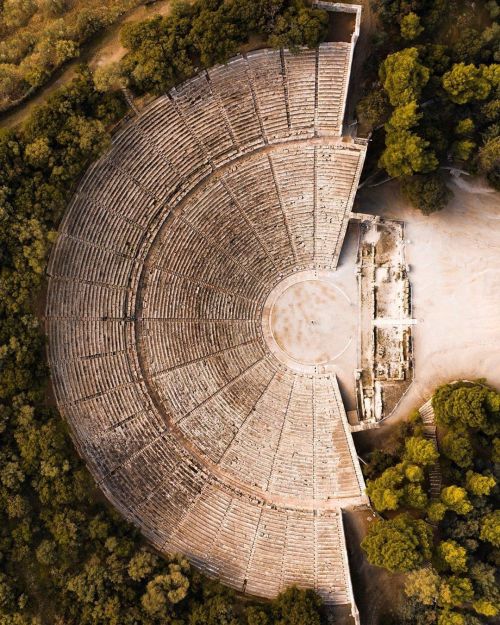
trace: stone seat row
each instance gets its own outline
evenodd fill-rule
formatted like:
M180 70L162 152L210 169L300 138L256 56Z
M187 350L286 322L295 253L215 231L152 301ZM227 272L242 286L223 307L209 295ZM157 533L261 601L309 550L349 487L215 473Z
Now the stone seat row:
M237 175L225 176L220 180L212 180L190 200L183 213L183 218L196 229L203 232L205 237L223 247L225 251L261 279L265 280L279 268L283 268L291 255L290 246L273 182L268 178L269 166L260 169L252 158L256 170L251 176L245 175L245 171L237 170ZM255 184L255 177L260 172L262 176L262 188L257 195L254 190ZM253 191L245 195L241 189L240 184ZM270 224L274 222L274 232L269 232Z
M215 241L208 239L203 232L197 231L187 222L179 218L171 221L169 229L161 236L157 242L153 257L154 267L161 271L171 273L185 278L189 280L197 280L204 283L222 287L235 294L245 295L250 298L258 300L267 286L252 271L239 262ZM175 293L171 293L171 298L175 299Z
M207 487L191 507L167 545L172 549L188 553L191 560L204 564L210 573L236 589L266 597L273 597L286 587L294 584L317 589L327 604L348 602L344 552L345 546L340 512L334 511L316 514L308 511L262 508L220 492L214 487ZM315 585L314 578L321 579L321 585Z
M220 97L215 97L207 76L202 74L174 92L171 98L161 99L142 115L137 122L115 138L113 148L108 157L107 165L93 167L80 189L80 195L86 197L116 213L126 215L126 219L143 227L148 227L161 202L178 201L181 187L186 193L191 187L189 181L197 171L201 177L208 173L209 167L203 152L210 149L210 141L202 139L193 129L189 129L188 113L193 122L200 121L200 111L206 116L212 112L214 116L207 125L207 131L214 132L214 128L226 127L220 114ZM279 51L260 51L250 56L245 62L250 76L263 78L257 71L258 65L263 64L264 83L268 84L270 66L274 67L274 72L279 72L281 67L316 61L311 52L304 52L304 58L283 54L287 62L283 63ZM148 132L152 132L152 126L147 123L147 116L151 116L157 121L162 122L158 126L171 132L177 128L190 136L190 150L185 150L177 135L168 137L163 146L157 143L159 137L149 138ZM328 46L319 50L319 59L328 58L331 53ZM189 163L191 153L194 159L187 169L183 169L178 165ZM193 97L201 110L193 109ZM73 210L81 213L81 204L77 204ZM261 83L255 93L265 88ZM287 87L286 93L290 93L294 88ZM215 143L221 145L220 136ZM179 119L174 123L176 114ZM196 182L201 178L195 177Z
M114 285L105 285L88 283L72 277L58 276L51 281L51 290L52 296L47 302L46 315L47 319L55 320L66 319L96 319L101 320L126 318L128 288Z
M192 265L187 275L201 277L208 282L218 278L226 282L226 275L237 276L243 271L248 278L267 276L274 270L282 271L295 260L306 262L311 260L312 234L315 228L314 215L307 215L305 202L313 201L309 211L314 210L314 198L318 201L317 235L330 246L338 240L354 176L352 171L359 160L359 151L333 150L318 146L315 150L295 151L297 166L306 169L308 160L313 174L302 177L295 175L295 179L303 181L301 188L286 185L282 166L286 159L286 154L276 153L271 160L265 156L251 159L249 165L224 177L224 184L217 180L210 182L184 209L175 238L175 245L192 251L198 248L206 253L188 255L165 244L158 248L168 250L170 270L182 274L186 273L183 262ZM73 205L73 210L84 218L76 220L66 219L61 232L68 237L87 237L89 244L63 258L67 268L90 265L93 273L85 278L90 281L126 286L131 257L141 259L144 255L144 227L133 221L134 215L127 217L125 211L130 205L116 207L116 211L104 210L93 200L86 202L80 193ZM350 165L351 173L342 190L332 191L330 185L337 169L344 161ZM215 267L206 264L207 242L221 250L220 254L212 253L211 257L225 264L226 270L219 264ZM101 246L99 263L90 263L86 260L92 252L93 246ZM308 227L311 239L298 235L305 221ZM224 219L232 209L234 216L232 222ZM310 184L315 176L318 190L311 189ZM200 270L210 271L210 275L200 276ZM223 225L230 228L225 240ZM107 229L102 229L102 216L106 221ZM50 267L61 276L60 268ZM292 192L297 198L295 205L291 196ZM318 171L314 163L322 164ZM292 161L291 175L295 174ZM73 247L68 240L68 250ZM116 230L120 233L112 237ZM80 260L75 260L75 252Z
M148 275L148 286L147 301L142 300L142 317L149 319L181 320L193 320L202 322L206 320L248 320L256 318L260 305L258 300L227 290L227 286L222 283L212 284L187 278L167 271L153 268Z
M184 323L180 320L165 321L161 319L144 321L141 325L141 334L150 344L151 350L149 354L151 375L155 375L160 371L165 371L182 365L187 361L206 358L213 354L221 353L237 345L259 340L261 332L258 320L246 321L234 321L222 324L218 322L202 323L192 322Z
M209 160L214 165L230 161L245 144L241 140L236 144L234 131L230 132L221 94L235 89L235 84L240 87L237 93L244 91L254 104L252 119L259 119L259 110L263 115L262 128L268 127L268 135L259 143L281 141L290 133L287 110L304 112L314 106L316 90L312 86L296 95L294 87L303 85L304 79L295 79L284 89L283 66L289 67L292 76L311 76L303 67L313 68L316 63L316 52L306 51L297 57L286 52L264 50L250 54L247 59L237 59L227 66L211 70L216 80L210 80L210 74L202 73L157 101L142 114L137 121L115 137L109 161L119 168L124 168L137 183L141 184L162 201L192 177L198 180L209 171ZM329 50L340 45L336 43L320 46L319 53L321 72L326 72L330 58L338 58ZM251 86L243 89L241 66ZM332 90L330 82L320 93L325 92L325 98ZM286 96L295 100L292 107L286 105ZM92 191L92 178L88 177L89 186L82 189ZM292 122L293 128L301 128L298 121ZM251 143L252 148L259 145L253 137ZM96 190L101 191L101 185L96 181ZM271 121L275 114L281 122ZM234 72L240 79L233 83ZM316 122L321 128L321 115ZM282 63L281 53L287 61ZM225 77L225 83L221 83L221 76ZM340 106L335 95L335 105ZM292 120L298 116L292 114Z
M155 519L153 525L157 534L162 526L157 523L159 514L163 528L169 528L178 513L175 508L179 503L179 509L184 510L187 500L182 497L180 502L168 500L168 515L163 498L158 502L157 493L164 497L175 486L176 490L183 487L181 479L183 459L178 459L178 463L171 459L170 451L161 451L163 444L168 438L163 432L161 422L155 422L154 414L139 412L127 419L127 423L117 423L105 436L101 436L94 450L94 461L99 462L101 455L108 464L106 470L113 472L113 494L121 492L116 482L123 466L130 466L135 481L138 463L145 463L147 469L141 468L141 479L150 489L154 479L161 480L165 470L173 475L159 489L154 487L150 494L145 495L143 490L136 488L141 494L133 513L139 515L142 522L147 518ZM303 558L299 545L296 553L289 546L289 552L293 554L297 561L294 565L294 570L302 564ZM192 494L196 497L197 490L193 485L191 471L185 472ZM229 535L235 541L234 550L238 545L241 551L241 541L233 530ZM128 493L132 486L129 475L121 485ZM110 388L118 388L117 380L103 377ZM125 429L126 435L122 439L122 444L118 444L119 431ZM276 388L277 397L281 397L284 389ZM332 557L332 571L337 570L338 566ZM223 569L231 577L231 569L224 565ZM242 520L238 511L238 527L241 527ZM229 545L225 541L223 550L226 554ZM291 546L295 535L295 530L289 540ZM333 552L338 554L338 545L334 546ZM335 600L339 600L340 595L334 592ZM307 574L303 575L310 580L315 578ZM234 578L230 577L230 583L234 586ZM246 577L248 586L251 575ZM302 544L304 537L300 537L300 544ZM146 432L141 436L142 427ZM151 470L155 475L149 476ZM142 455L147 453L148 459ZM256 559L256 567L260 561ZM258 585L254 591L258 593ZM238 571L241 574L241 565ZM111 450L107 449L109 443ZM167 457L169 462L165 465ZM101 470L106 469L102 465Z
M238 56L225 65L220 65L208 70L208 75L212 89L216 94L225 115L235 143L241 153L252 151L265 145L265 138L257 107L258 105L255 92L249 76L248 60L244 57Z
M166 407L170 408L172 413L178 415L183 415L193 410L208 399L222 387L230 381L237 377L265 356L265 351L260 341L254 340L249 342L238 344L223 352L217 352L207 356L201 360L186 360L182 365L159 371L151 379Z
M318 398L317 406L313 407L312 383L269 368L266 360L259 360L263 352L253 349L251 360L245 360L237 367L237 355L244 355L248 359L250 346L245 344L245 349L227 350L223 356L230 360L231 373L224 376L209 365L220 360L220 353L174 368L169 375L161 373L157 382L160 391L181 429L211 460L235 475L237 479L248 480L261 489L290 494L301 492L311 497L315 494L322 497L355 496L361 493L356 474L351 470L352 460L343 425L330 397ZM320 484L316 484L314 468L316 468ZM342 473L342 467L347 468L347 473ZM156 336L151 340L162 340Z
M253 563L256 572L251 574L252 566L245 568L247 593L252 591L251 581L254 575L257 584L259 568L264 564L262 560L271 548L281 550L286 543L286 555L281 558L271 557L269 563L279 567L270 578L279 580L283 561L285 577L282 585L289 585L291 576L297 582L305 582L308 586L314 578L310 571L302 571L305 557L311 558L314 548L315 533L322 537L322 542L317 546L318 552L328 552L330 557L319 566L320 589L327 599L339 601L339 595L345 592L345 574L342 570L343 537L334 524L335 514L327 519L320 515L316 521L318 527L323 520L322 532L311 530L310 513L266 509L260 513L251 509L245 501L233 500L235 508L233 524L228 520L225 526L231 529L225 532L219 554L234 558L234 569L229 568L226 562L212 565L213 574L221 567L222 576L226 575L229 583L234 587L236 578L243 574L241 563L241 552L253 536ZM156 483L156 488L145 493L135 479L136 471L131 472L134 477L134 491L138 496L128 514L140 514L141 519L150 517L156 533L164 538L166 532L170 532L169 521L185 512L181 523L177 523L177 530L168 542L177 548L181 546L175 536L182 536L182 540L187 541L188 556L197 543L206 551L210 546L212 553L218 553L214 546L220 538L211 536L207 541L207 529L217 527L216 518L220 516L221 506L211 506L212 500L205 491L200 498L198 488L193 488L193 475L191 470L178 470L182 465L181 459L173 457L172 450L165 447L169 440L166 435L157 437L157 442L141 451L137 457L114 469L112 479L115 484L117 476L124 471L126 466L140 462L151 468L153 476L142 475L142 479L147 478L148 484ZM169 513L166 517L163 500L168 484L186 486L185 497L178 497L176 502L169 501ZM192 498L196 498L204 511L201 519L192 514ZM282 531L285 524L289 528L284 538L275 535L278 529ZM227 519L227 495L222 510ZM256 541L264 543L261 550L256 546ZM200 533L198 541L194 540L197 528ZM147 425L151 430L151 417L147 418ZM114 494L120 490L114 487ZM282 523L286 514L286 524ZM161 522L157 523L159 513ZM253 592L261 593L254 588ZM175 516L172 508L176 509Z
M260 359L264 353L259 341L255 325L247 324L225 327L225 333L218 332L218 343L207 339L207 325L181 324L183 331L189 330L189 335L178 334L178 325L169 322L167 328L158 320L144 322L141 332L148 357L148 371L173 414L180 415L194 410L199 404L216 395L218 391ZM121 322L66 322L62 326L57 320L53 326L60 331L61 340L52 342L49 356L55 369L80 399L103 391L103 384L109 388L117 387L130 382L130 372L126 362L127 352L134 343L131 325ZM266 454L266 447L273 451L275 443L270 434L286 442L287 434L283 435L285 419L288 409L294 418L299 415L299 423L309 424L313 409L311 396L305 408L295 401L283 380L283 374L279 374L279 378L274 381L275 395L268 391L266 404L253 407L244 431L239 431L230 450L225 457L224 465L237 473L245 473L253 463L256 473L246 473L262 488L268 487L263 477L275 463L275 454L271 450L266 462L258 462L257 454ZM68 346L67 337L76 331L75 343L84 349L85 353L54 352L57 345ZM216 440L225 423L212 403L211 418L216 420L210 434ZM332 414L327 414L332 426L326 441L343 442L346 435L333 427ZM336 477L339 473L334 465L324 469L326 476ZM285 445L285 460L289 457L296 461L293 448ZM296 480L284 479L286 487L297 490ZM188 432L195 440L197 435L190 420ZM298 428L298 442L305 442L304 431ZM111 338L102 332L110 327L115 331ZM260 442L263 435L267 439L264 445ZM312 487L313 475L306 486ZM328 447L326 457L333 457ZM277 415L281 426L275 422ZM322 414L320 407L315 414ZM51 336L59 336L55 330Z

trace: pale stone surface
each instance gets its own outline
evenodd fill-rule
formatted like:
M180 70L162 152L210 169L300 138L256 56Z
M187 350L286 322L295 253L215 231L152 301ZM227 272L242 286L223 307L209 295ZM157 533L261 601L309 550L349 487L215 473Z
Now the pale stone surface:
M263 329L269 348L280 360L295 370L312 373L326 370L343 356L356 337L357 318L355 305L338 283L336 272L307 271L295 274L277 285L268 298L263 313Z
M302 363L316 365L329 363L338 358L346 346L345 322L349 320L349 314L344 309L349 303L341 292L325 280L308 280L289 287L275 303L271 316L271 323L273 335L278 344L292 359ZM347 340L352 340L352 328Z

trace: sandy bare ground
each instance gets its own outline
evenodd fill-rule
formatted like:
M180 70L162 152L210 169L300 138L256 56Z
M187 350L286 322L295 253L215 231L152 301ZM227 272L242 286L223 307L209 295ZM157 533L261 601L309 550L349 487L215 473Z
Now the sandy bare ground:
M500 387L500 193L490 192L482 181L467 179L449 182L455 196L445 210L428 217L411 208L401 196L394 182L373 189L365 188L357 195L357 209L363 212L404 220L406 224L406 256L411 269L410 276L413 292L413 313L418 322L413 329L415 348L415 381L385 427L355 434L356 445L359 453L379 447L387 448L396 423L429 398L437 385L454 379L486 377L490 383ZM404 576L392 576L384 570L369 565L359 545L374 517L372 511L347 512L345 522L351 572L362 625L378 625L381 615L395 607Z
M366 188L359 192L357 206L361 211L404 220L406 224L407 244L406 251L413 293L413 315L419 321L414 327L415 381L390 420L401 419L431 396L436 386L451 380L462 378L473 379L485 377L492 385L500 386L500 193L480 193L481 183L471 185L468 177L468 188L451 180L450 187L454 192L454 197L446 209L428 217L411 208L400 194L396 185L392 183L373 189Z
M351 222L347 231L337 268L333 275L332 280L346 295L349 299L349 307L343 311L348 317L342 320L341 327L336 331L344 333L344 346L343 350L328 369L333 371L337 376L346 412L356 409L355 382L354 374L358 364L358 338L357 326L359 318L359 307L356 274L356 260L359 236L359 227L357 222Z

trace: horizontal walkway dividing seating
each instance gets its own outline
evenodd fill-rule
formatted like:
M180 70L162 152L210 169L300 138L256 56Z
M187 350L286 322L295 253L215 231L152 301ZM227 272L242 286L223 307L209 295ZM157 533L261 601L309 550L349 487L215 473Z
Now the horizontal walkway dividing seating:
M154 101L114 138L109 152L86 173L64 218L48 269L50 281L46 312L49 359L57 401L72 430L76 444L106 496L159 550L183 552L203 571L244 592L270 598L291 584L317 589L327 604L353 603L340 509L366 501L363 481L334 373L302 374L289 370L270 353L262 334L261 316L266 297L278 283L297 271L318 268L335 270L365 156L366 146L341 137L349 67L349 43L331 43L294 55L286 50L258 50L206 71Z

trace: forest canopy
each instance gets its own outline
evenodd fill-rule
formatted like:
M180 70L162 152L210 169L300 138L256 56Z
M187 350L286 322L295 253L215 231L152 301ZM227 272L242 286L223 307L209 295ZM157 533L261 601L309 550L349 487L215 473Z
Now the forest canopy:
M0 110L7 107L37 88L45 84L56 70L70 60L78 58L85 43L99 32L112 24L130 9L138 5L140 0L109 0L105 3L93 0L14 0L6 0L0 4Z
M434 393L432 404L439 433L439 453L425 434L425 427L417 412L401 427L393 454L378 450L371 454L369 463L365 468L367 490L374 508L384 516L371 526L362 544L369 562L392 572L405 572L404 601L396 614L387 615L388 623L400 625L440 625L444 622L460 622L466 625L479 625L500 614L500 595L497 582L500 541L500 523L498 475L498 464L500 460L500 392L480 382L458 382L440 387ZM434 487L436 466L443 482L436 492Z
M411 3L376 0L373 6L382 24L376 38L365 76L365 94L358 103L357 114L363 132L374 131L376 140L370 158L378 160L378 165L392 178L401 179L403 195L426 215L444 207L450 195L446 187L441 168L450 166L484 176L493 188L500 189L500 98L500 29L497 19L500 12L500 6L496 0L482 1L473 4L461 0L443 1L417 0Z
M129 52L118 73L126 75L132 86L143 92L160 93L193 73L196 66L200 65L204 67L223 62L236 53L241 45L254 35L274 47L285 46L293 48L303 45L315 46L325 37L328 20L326 12L314 9L304 0L172 0L172 9L168 17L157 16L142 22L126 23L122 30L122 42ZM140 4L140 0L111 0L105 3L94 0L5 0L0 6L0 110L6 109L48 82L56 70L71 60L79 58L90 40ZM108 66L102 73L116 77L113 66Z

